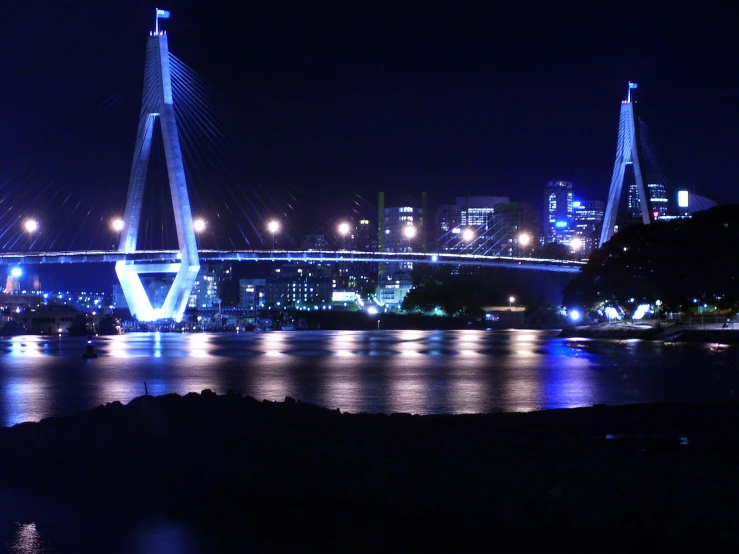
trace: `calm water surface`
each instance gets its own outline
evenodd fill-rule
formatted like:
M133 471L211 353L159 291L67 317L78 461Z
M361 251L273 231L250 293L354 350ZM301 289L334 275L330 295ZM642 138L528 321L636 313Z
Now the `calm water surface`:
M152 394L185 393L209 388L221 393L231 389L262 399L281 400L286 396L344 411L435 413L516 411L637 402L734 399L739 386L739 347L716 344L664 344L642 341L600 341L556 338L556 332L524 330L498 331L347 331L279 332L219 335L197 334L133 334L93 339L99 359L82 360L85 338L14 337L0 339L0 424L5 425L83 410L114 400L126 402L144 393L144 381ZM0 552L41 552L204 553L230 549L218 546L222 537L204 536L180 522L159 519L133 520L131 514L114 513L108 508L81 505L77 499L42 496L0 487Z
M351 412L470 413L492 411L518 411L586 406L596 403L619 404L639 402L732 399L739 388L739 348L717 344L664 344L648 341L602 341L556 338L556 332L531 330L486 331L464 330L456 331L327 331L224 334L131 334L93 339L99 359L82 360L86 338L24 336L0 339L0 423L5 426L54 415L64 415L115 400L126 402L144 393L144 382L150 394L199 392L207 387L217 392L238 391L260 399L281 400L288 396L307 402Z

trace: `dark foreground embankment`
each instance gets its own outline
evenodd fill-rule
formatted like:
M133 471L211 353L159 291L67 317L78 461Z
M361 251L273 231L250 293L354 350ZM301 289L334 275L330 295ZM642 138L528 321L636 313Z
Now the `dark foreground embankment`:
M383 552L476 551L653 551L676 547L726 548L739 546L739 527L738 406L656 405L593 408L532 413L466 416L350 415L292 401L273 403L232 395L218 396L206 391L185 396L139 397L126 406L115 402L83 414L0 430L0 483L91 500L93 504L138 514L167 514L190 522L227 541L235 550L262 545L257 551Z

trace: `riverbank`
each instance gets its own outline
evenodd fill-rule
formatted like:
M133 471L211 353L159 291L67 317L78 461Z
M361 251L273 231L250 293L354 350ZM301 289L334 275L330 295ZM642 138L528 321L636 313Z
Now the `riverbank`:
M564 338L587 338L624 340L631 339L654 340L668 342L697 342L731 344L739 344L739 329L729 328L724 328L720 325L695 326L675 325L656 325L621 323L599 324L583 326L575 326L564 328L558 336Z
M562 410L521 414L506 413L465 416L431 416L347 414L293 401L264 402L234 394L219 396L207 391L198 394L139 397L125 406L115 402L84 413L0 429L0 484L92 503L131 515L165 514L226 542L232 550L328 552L384 552L547 551L644 551L698 545L702 548L726 548L739 546L739 520L736 434L732 425L739 415L739 405L643 405Z

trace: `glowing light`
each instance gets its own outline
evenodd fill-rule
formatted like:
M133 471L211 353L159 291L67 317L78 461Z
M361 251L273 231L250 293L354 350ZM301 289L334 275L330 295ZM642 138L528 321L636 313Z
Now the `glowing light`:
M605 308L605 313L606 317L610 320L617 320L621 319L621 316L616 308L609 306Z
M475 237L475 234L473 230L468 228L463 231L462 236L464 241L468 242L472 241Z
M272 234L276 233L279 229L279 222L275 220L273 220L268 223L268 229Z
M529 234L525 233L521 233L518 238L519 245L526 246L531 242L531 238Z
M206 222L203 218L199 218L194 220L193 225L194 230L198 233L203 232L206 228Z
M643 318L649 312L650 308L650 304L641 304L637 306L635 311L632 315L632 319L639 320Z
M579 237L575 237L570 241L570 245L572 249L576 251L581 249L583 246L583 241Z
M577 310L571 310L569 316L570 314L570 318L574 321L578 321L580 319L581 315L579 311Z
M13 278L17 279L22 276L22 269L19 267L16 267L12 268L10 273Z
M376 308L373 306L369 306L367 309L367 313L371 315L376 315L378 312L377 308Z
M33 233L37 231L39 227L38 221L34 219L26 219L23 225L25 230L30 233Z
M338 227L338 231L342 236L346 236L350 231L350 226L347 222L342 222Z
M678 206L681 208L685 208L689 207L689 191L683 190L679 191L678 192Z
M118 232L122 231L125 225L124 222L121 218L117 218L112 221L111 226L114 231Z
M416 229L413 225L408 225L404 227L403 232L404 236L409 239L415 237L416 233Z
M558 228L566 228L568 225L566 221L558 221L556 222L555 223L555 227Z

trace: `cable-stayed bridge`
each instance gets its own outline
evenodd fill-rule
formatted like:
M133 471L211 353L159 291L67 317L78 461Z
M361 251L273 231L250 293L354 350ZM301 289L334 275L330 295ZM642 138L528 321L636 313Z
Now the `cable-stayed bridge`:
M156 30L148 36L139 125L124 210L121 187L103 187L89 210L69 195L65 197L49 185L35 199L54 213L54 217L43 220L43 231L31 228L18 232L23 215L34 202L30 186L13 197L3 190L5 183L0 182L0 201L6 209L0 216L0 261L7 264L115 263L121 286L133 314L143 320L155 313L138 274L169 273L174 275L174 281L163 307L155 312L161 317L180 319L202 261L261 262L347 262L422 264L445 264L566 273L576 273L584 262L492 255L487 251L468 249L462 252L413 253L410 243L400 252L372 252L347 250L313 250L274 248L274 230L266 233L266 214L282 214L282 224L287 226L290 218L284 208L277 207L270 189L260 193L242 188L237 175L220 180L202 168L228 165L216 162L224 137L214 128L213 117L204 98L206 93L203 83L188 67L169 52L168 36L158 26L159 13L168 13L158 9ZM609 209L618 204L625 165L640 161L633 111L623 115ZM195 189L196 208L206 196L218 219L232 222L221 225L222 242L211 249L203 248L204 236L196 234L195 216L201 211L191 209L189 181L194 177L198 185ZM119 216L119 243L116 250L110 242L108 223L111 213ZM159 196L153 200L149 191L158 168ZM204 128L210 139L199 143L193 137ZM145 206L161 219L155 222L146 221ZM161 167L150 169L150 161L155 162L158 153ZM66 229L81 221L89 228ZM640 198L646 200L641 182ZM74 237L72 241L63 240L62 235ZM283 202L294 210L293 201Z

